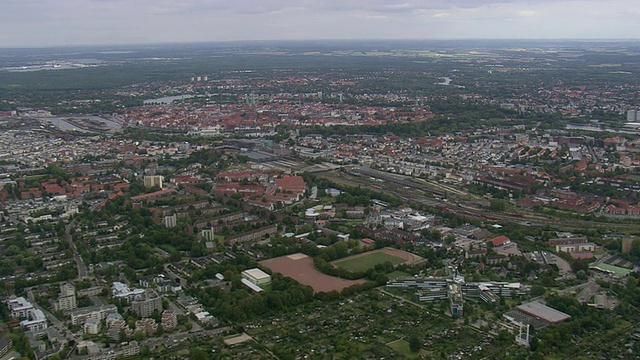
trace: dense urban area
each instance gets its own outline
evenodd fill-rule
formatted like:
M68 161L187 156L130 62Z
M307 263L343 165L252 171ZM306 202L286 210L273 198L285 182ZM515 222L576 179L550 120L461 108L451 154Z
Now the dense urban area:
M8 359L428 359L638 359L640 349L640 42L507 41L457 42L293 42L0 50L0 359Z

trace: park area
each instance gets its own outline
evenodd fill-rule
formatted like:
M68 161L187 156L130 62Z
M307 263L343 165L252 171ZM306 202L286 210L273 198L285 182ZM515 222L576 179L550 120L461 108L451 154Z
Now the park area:
M284 256L262 261L259 263L268 268L274 272L280 273L297 281L302 284L311 286L317 294L319 292L340 291L347 287L358 284L363 284L365 280L347 280L325 274L320 272L314 268L314 262L312 258L300 253Z
M379 264L383 264L389 262L394 265L405 264L413 264L422 260L422 258L418 256L405 251L389 248L384 248L348 257L343 259L337 260L333 262L334 265L350 272L358 273L359 272L365 272L369 269L374 267Z

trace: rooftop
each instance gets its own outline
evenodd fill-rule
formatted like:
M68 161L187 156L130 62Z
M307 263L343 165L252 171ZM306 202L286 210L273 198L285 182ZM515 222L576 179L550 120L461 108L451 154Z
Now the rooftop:
M628 269L608 264L604 263L600 263L591 267L614 275L619 277L623 277L628 275L630 273L634 271L629 269Z
M521 305L517 307L518 310L527 314L535 317L547 322L552 323L558 323L566 320L570 318L571 316L560 311L556 310L541 303L537 302L529 302Z
M259 286L254 284L248 280L244 278L242 279L241 280L242 284L243 284L248 287L252 290L257 293L263 292L264 290Z
M249 269L242 272L244 274L245 274L250 277L257 280L269 278L271 276L258 268L252 268L254 269Z

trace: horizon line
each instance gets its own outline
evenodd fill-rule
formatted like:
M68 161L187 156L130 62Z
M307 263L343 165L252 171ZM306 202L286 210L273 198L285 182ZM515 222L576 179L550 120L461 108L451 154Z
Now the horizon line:
M6 46L0 45L0 50L18 50L41 49L80 48L103 47L124 47L147 46L165 46L188 45L226 44L241 43L247 44L254 43L293 43L308 42L312 43L317 42L365 42L369 41L380 42L464 42L468 41L489 42L505 42L509 41L536 42L613 42L640 42L640 38L463 38L423 39L401 38L392 39L376 38L369 39L249 39L227 40L190 41L180 42L153 42L131 43L111 43L89 44L90 43L76 44L46 45Z

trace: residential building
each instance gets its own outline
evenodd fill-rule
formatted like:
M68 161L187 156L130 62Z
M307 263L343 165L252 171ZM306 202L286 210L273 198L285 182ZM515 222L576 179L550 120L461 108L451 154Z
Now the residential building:
M210 229L206 229L202 230L200 234L202 239L206 241L213 241L215 238L215 230L213 227Z
M230 237L226 240L229 245L251 241L260 239L266 235L273 234L277 232L277 227L278 226L274 225L269 226L247 232Z
M177 224L177 215L175 214L171 215L169 215L164 217L162 223L165 227L170 228L172 228L176 226Z
M174 329L177 325L177 315L174 311L165 310L162 314L161 325L163 330L170 330Z
M131 311L136 314L143 318L150 317L155 311L162 312L162 298L159 296L152 290L148 289L143 297L141 296L135 300L131 302Z
M96 319L100 321L104 320L108 314L117 313L117 307L112 304L107 305L77 309L71 312L71 321L72 325L83 325L87 319L91 318Z
M9 299L7 304L13 318L25 318L19 323L26 331L38 331L45 330L48 326L47 320L42 310L35 307L28 301L22 297Z
M77 308L75 288L71 283L65 283L60 286L60 295L58 299L54 304L54 309L57 311L69 311L73 310Z
M126 284L119 282L114 282L111 288L113 296L119 298L124 298L130 301L134 300L138 296L144 295L145 291L143 289L129 288Z
M95 318L87 318L84 323L83 329L85 334L87 334L94 335L99 333L101 321Z
M152 335L156 332L158 328L158 325L153 318L144 318L135 322L135 332L141 332L147 335Z
M153 187L157 187L161 189L163 188L163 185L164 177L159 175L154 175L150 176L144 176L143 182L145 187L149 188Z
M581 243L577 244L573 243L567 243L569 244L557 245L556 246L556 251L558 252L562 252L573 253L587 251L595 251L596 247L597 246L593 243Z

